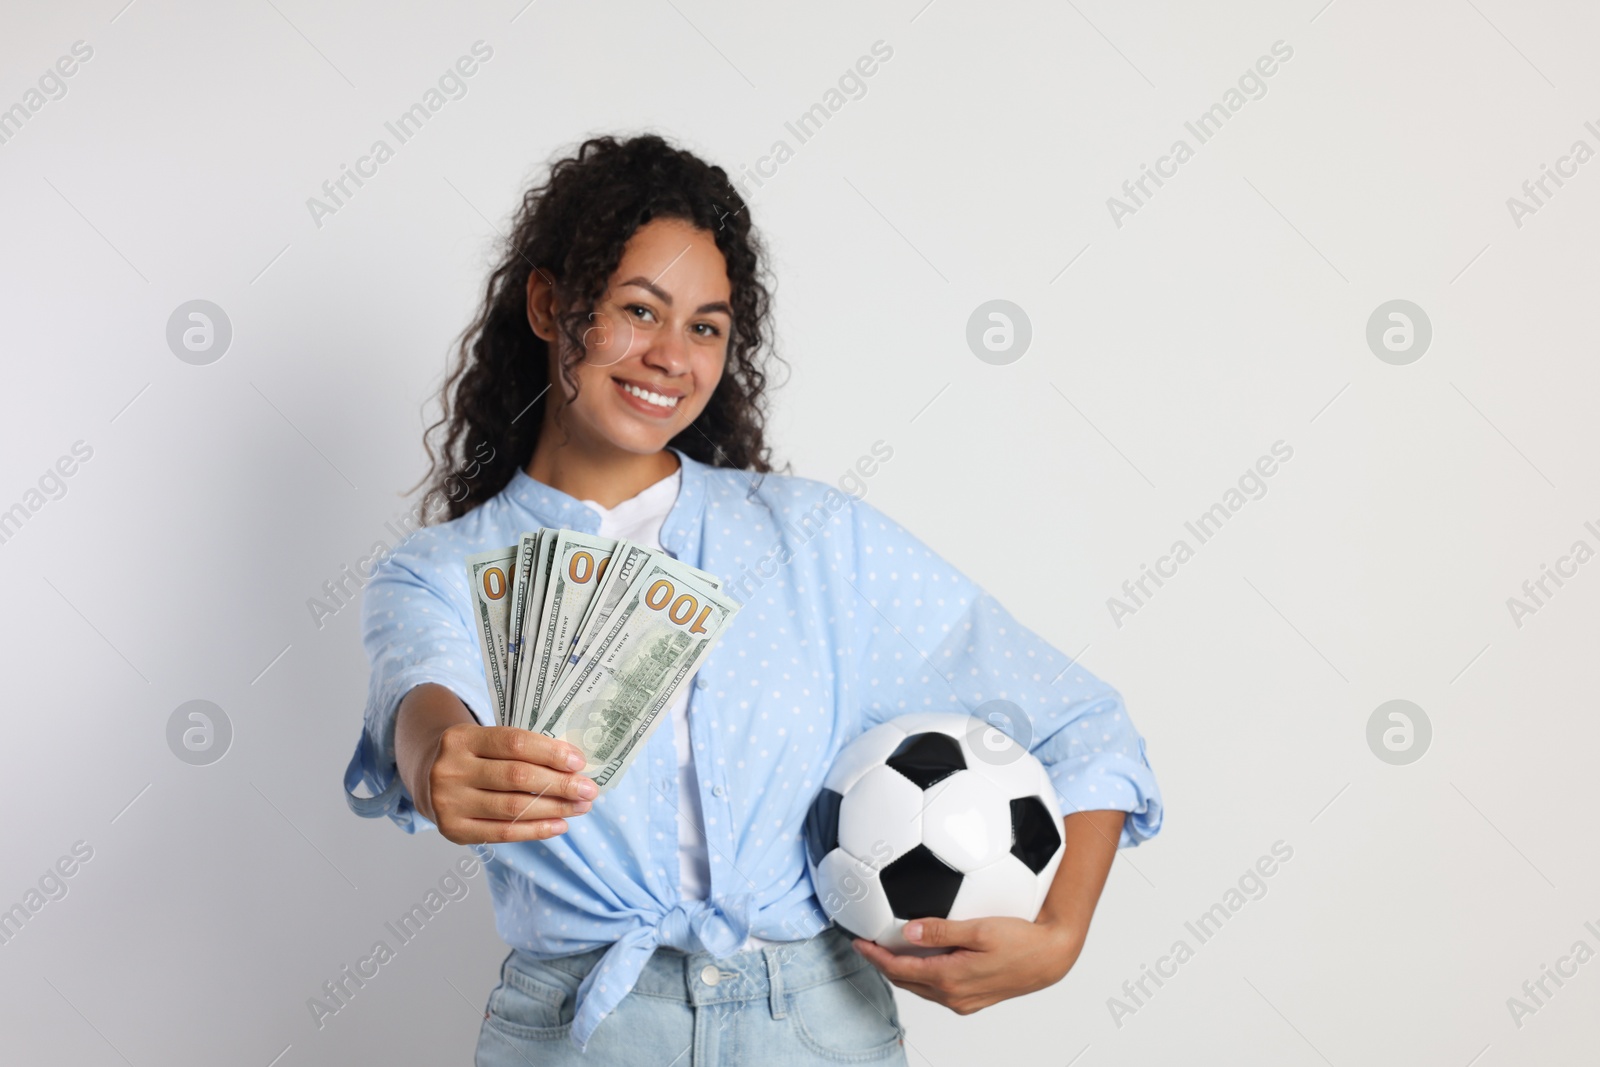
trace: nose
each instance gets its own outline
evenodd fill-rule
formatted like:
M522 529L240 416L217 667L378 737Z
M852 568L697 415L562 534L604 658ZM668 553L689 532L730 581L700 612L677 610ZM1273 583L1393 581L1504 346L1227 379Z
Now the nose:
M643 362L669 376L677 376L686 372L689 364L689 354L686 340L675 330L667 330L659 332L651 338L651 343L643 355Z

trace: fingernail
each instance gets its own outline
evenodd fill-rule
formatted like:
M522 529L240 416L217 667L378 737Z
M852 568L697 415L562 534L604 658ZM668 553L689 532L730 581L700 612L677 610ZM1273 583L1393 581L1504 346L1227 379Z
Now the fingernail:
M576 813L583 813L589 811L593 804L588 800L581 800L574 803L574 809Z
M922 924L919 922L908 923L904 930L905 937L911 941L917 941L921 939L923 930Z
M584 756L576 750L572 750L567 757L567 767L572 770L577 770L582 768L586 762Z
M577 784L576 791L582 799L592 799L598 795L598 788L596 783L591 779L585 778L581 778Z

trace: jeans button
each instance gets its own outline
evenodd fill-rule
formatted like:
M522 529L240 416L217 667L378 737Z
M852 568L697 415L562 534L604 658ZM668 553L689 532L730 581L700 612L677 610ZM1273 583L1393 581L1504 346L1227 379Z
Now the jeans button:
M715 986L719 984L721 980L721 974L719 968L713 964L706 964L700 973L701 980L706 984L711 986Z

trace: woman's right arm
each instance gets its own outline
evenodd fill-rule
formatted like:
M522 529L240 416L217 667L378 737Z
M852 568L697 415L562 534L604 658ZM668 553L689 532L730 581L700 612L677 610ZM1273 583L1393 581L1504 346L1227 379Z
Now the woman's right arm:
M587 812L598 789L592 779L572 772L585 762L575 747L542 734L511 727L482 727L455 693L443 685L424 683L409 690L399 704L395 727L395 751L399 773L418 811L437 825L443 837L458 844L497 843L548 839L568 829L564 816Z

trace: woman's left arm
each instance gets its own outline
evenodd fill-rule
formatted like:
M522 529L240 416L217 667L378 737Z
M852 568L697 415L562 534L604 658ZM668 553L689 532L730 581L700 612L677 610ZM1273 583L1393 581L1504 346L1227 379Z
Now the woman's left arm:
M919 939L909 922L902 932L909 941L954 950L935 956L896 956L873 942L857 941L857 948L896 984L966 1015L1001 1000L1048 987L1068 973L1084 947L1087 930L1118 846L1134 846L1158 833L1162 819L1160 790L1119 692L1022 624L991 596L882 512L858 499L849 508L851 552L837 616L854 622L850 640L856 651L850 683L868 727L917 710L963 712L983 719L1025 745L1044 767L1064 819L1065 853L1036 920L996 917L958 921L923 916Z
M905 926L905 938L926 947L952 947L951 952L925 957L898 955L868 940L854 939L855 947L896 985L965 1016L1001 1001L1052 986L1068 973L1083 949L1091 919L1116 852L1126 815L1125 811L1081 811L1064 817L1065 852L1040 913L1034 921L1003 917L956 921L928 917Z

